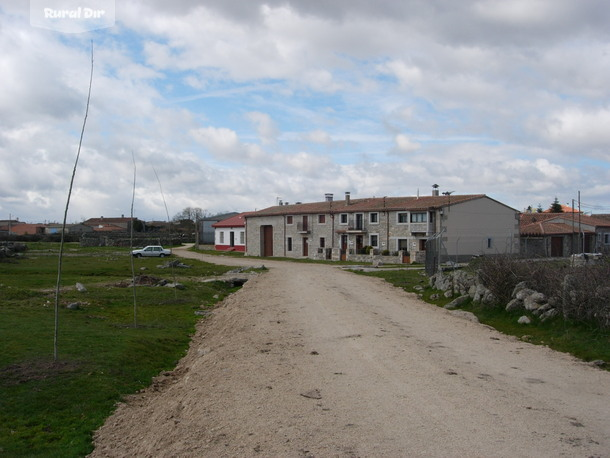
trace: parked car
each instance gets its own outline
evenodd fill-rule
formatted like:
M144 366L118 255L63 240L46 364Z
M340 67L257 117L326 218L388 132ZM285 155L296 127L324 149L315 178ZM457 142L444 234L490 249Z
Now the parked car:
M165 249L161 246L147 246L142 249L137 249L132 251L132 256L137 257L163 257L171 255L171 250Z

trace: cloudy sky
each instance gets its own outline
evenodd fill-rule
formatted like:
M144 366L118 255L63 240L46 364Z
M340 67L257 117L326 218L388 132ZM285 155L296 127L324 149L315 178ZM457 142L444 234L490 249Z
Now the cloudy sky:
M605 0L176 0L121 1L116 7L113 27L74 34L34 24L28 1L0 0L0 220L11 216L27 222L62 221L85 111L93 42L94 70L90 107L67 222L130 213L135 161L135 215L144 220L167 219L190 205L210 212L258 210L282 201L322 201L326 192L341 198L346 190L356 197L430 194L432 183L457 194L483 193L522 211L527 205L549 207L556 196L562 204L581 196L583 210L610 214L610 7ZM50 6L67 0L47 0Z

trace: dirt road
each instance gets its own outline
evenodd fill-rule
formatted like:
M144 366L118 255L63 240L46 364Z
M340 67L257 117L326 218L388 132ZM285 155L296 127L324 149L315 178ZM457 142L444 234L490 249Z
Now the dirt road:
M376 279L358 276L327 265L265 262L270 271L256 278L222 303L210 319L201 322L189 352L173 373L160 377L150 389L127 400L96 434L94 457L307 457L446 456L509 457L610 457L610 374L543 347L533 346L419 301L416 297ZM208 257L210 261L247 266L250 260ZM185 257L201 257L193 253L182 252Z

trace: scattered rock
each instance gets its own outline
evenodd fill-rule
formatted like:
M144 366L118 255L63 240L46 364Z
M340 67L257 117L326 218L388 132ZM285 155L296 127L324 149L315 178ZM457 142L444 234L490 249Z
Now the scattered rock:
M591 361L589 364L596 367L602 367L606 365L606 362L603 360L593 360L595 361Z
M449 312L453 315L457 317L462 318L475 323L479 323L479 319L472 313L467 311L461 310L450 310Z
M543 293L538 292L534 292L523 299L524 308L531 311L539 309L542 305L546 303L547 299Z
M523 281L519 283L518 283L513 290L511 297L516 298L518 293L522 290L527 289L527 282Z
M76 286L77 291L81 292L85 292L87 291L86 287L82 284L78 282L77 281Z
M531 319L528 317L524 315L519 318L517 322L519 323L517 324L531 324ZM523 336L522 339L523 341Z
M518 290L516 294L514 294L514 297L523 301L530 296L535 293L537 293L533 290L528 288L523 288L519 290Z
M540 315L540 319L543 323L544 322L553 318L559 315L559 311L556 309L552 308Z
M470 295L462 295L444 306L445 309L454 309L459 307L464 304L464 303L470 299Z
M505 309L508 313L509 312L520 310L524 308L523 301L519 299L515 298L516 299L512 299L506 306Z
M313 399L321 399L322 397L320 391L317 389L316 389L303 393L300 394L300 395L306 398Z
M177 288L175 289L183 290L187 288L183 285L179 283L167 282L169 283L164 284L163 286L171 288Z
M178 268L191 268L191 266L189 265L183 264L181 261L177 260L172 260L174 261L169 261L162 265L157 265L157 268L164 269L173 267Z
M66 306L66 309L73 310L79 310L81 307L81 303L79 302L73 302L75 303L71 303Z

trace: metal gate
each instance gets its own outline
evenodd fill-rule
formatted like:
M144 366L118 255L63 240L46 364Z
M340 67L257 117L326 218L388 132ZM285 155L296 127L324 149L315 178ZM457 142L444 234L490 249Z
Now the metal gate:
M425 244L426 248L425 269L427 275L430 276L434 275L440 268L440 265L442 261L441 256L444 250L441 234L444 232L444 228L441 232L435 234L428 239Z

